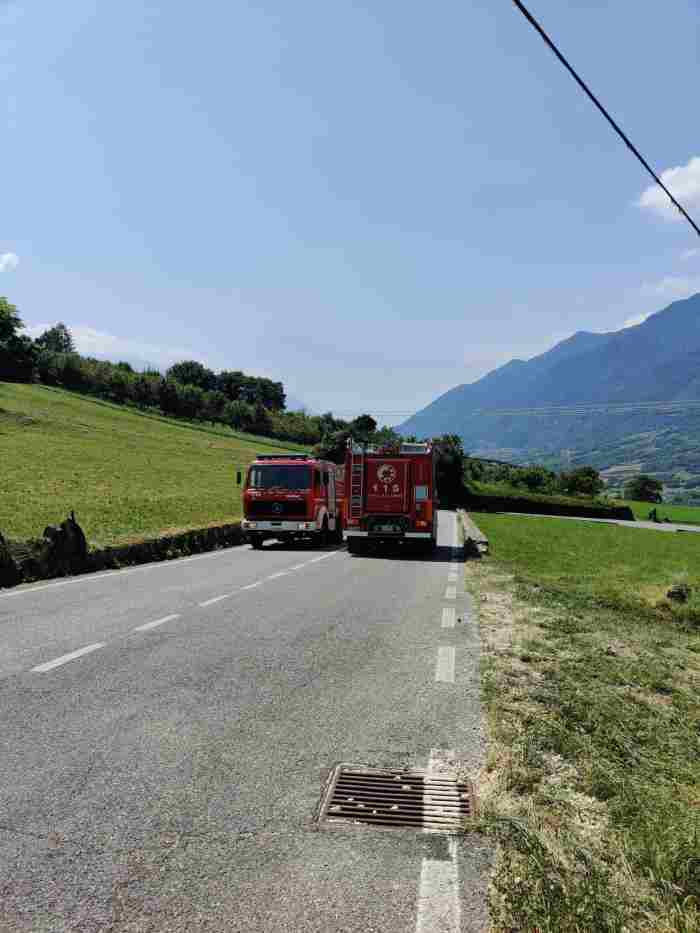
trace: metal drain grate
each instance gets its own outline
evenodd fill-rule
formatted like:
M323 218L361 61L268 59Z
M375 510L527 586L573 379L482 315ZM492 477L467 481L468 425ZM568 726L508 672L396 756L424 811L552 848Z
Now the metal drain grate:
M464 821L475 813L473 788L470 784L460 783L446 775L429 773L423 770L398 770L370 769L341 763L332 770L323 793L317 817L320 825L370 824L387 828L412 828L453 833L464 831Z

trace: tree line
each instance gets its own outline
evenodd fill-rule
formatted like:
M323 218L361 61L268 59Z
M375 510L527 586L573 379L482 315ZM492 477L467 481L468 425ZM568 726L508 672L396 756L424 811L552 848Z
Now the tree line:
M33 340L23 332L23 325L16 307L0 296L0 380L41 383L99 397L112 402L160 413L166 416L225 425L236 431L274 438L310 446L323 444L332 447L340 431L349 436L355 429L364 438L369 437L368 424L377 425L369 415L354 422L336 418L330 412L318 415L287 411L284 384L262 377L250 376L241 371L226 370L216 373L197 361L187 360L175 363L163 374L151 368L137 373L128 362L113 363L82 355L77 352L72 334L66 324L58 323Z

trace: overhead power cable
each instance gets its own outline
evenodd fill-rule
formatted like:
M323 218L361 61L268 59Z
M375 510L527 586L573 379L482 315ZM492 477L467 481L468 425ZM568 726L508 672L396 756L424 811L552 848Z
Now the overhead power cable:
M696 233L700 236L700 228L664 184L650 165L578 74L557 47L534 17L520 0L513 0L514 4L533 27L588 97L598 109L617 134L636 157L681 214L688 222Z

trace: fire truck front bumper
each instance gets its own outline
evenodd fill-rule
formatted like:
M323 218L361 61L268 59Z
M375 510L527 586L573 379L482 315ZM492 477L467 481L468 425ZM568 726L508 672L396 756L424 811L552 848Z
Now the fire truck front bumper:
M243 520L241 526L243 531L264 532L305 532L318 530L317 522L311 521L282 521L262 520L264 521Z

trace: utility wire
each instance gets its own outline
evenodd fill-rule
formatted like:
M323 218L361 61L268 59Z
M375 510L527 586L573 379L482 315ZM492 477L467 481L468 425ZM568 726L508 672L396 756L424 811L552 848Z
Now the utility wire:
M533 27L581 88L602 114L610 125L669 198L677 209L693 228L700 237L700 228L664 184L649 164L586 84L569 63L534 17L520 0L513 0L514 4Z

